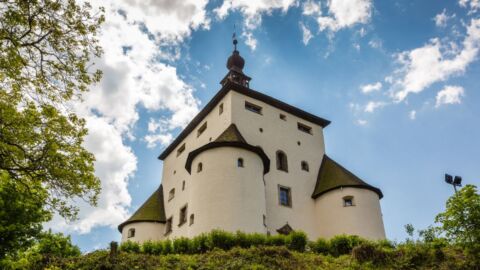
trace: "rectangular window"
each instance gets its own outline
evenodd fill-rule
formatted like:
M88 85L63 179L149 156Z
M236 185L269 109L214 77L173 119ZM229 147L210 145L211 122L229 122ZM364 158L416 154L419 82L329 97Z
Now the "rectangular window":
M279 186L279 204L285 206L290 207L292 206L291 195L291 190L289 187Z
M282 114L280 114L279 117L280 119L286 121L286 115Z
M178 148L177 152L177 156L179 156L185 149L185 143L179 148Z
M183 181L182 184L182 191L185 190L185 181Z
M248 102L246 100L245 103L245 109L253 112L258 114L262 114L262 107L259 106Z
M207 128L207 122L206 122L198 129L197 133L197 137L199 137Z
M298 122L297 124L298 130L299 130L306 133L311 134L312 134L312 128L308 126Z
M135 236L135 230L136 229L132 228L128 230L128 238L136 237Z
M173 216L171 217L168 219L167 218L166 226L165 235L166 235L172 232L172 226L173 220Z
M220 116L223 112L223 104L222 102L219 106L219 114Z
M187 222L187 205L186 205L180 209L180 214L179 225L177 226L180 226Z

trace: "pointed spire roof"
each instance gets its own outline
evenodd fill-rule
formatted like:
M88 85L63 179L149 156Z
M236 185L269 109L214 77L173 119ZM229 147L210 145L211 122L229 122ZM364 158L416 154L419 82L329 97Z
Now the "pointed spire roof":
M166 222L166 218L164 206L163 191L163 185L161 185L144 203L129 219L118 226L119 231L121 232L123 227L128 224L136 222L153 222L164 223Z
M216 142L241 142L246 143L246 141L239 131L235 124L232 123L215 141Z
M338 188L345 187L352 187L368 189L373 191L377 193L380 198L384 197L381 190L368 184L355 175L339 164L326 155L324 155L317 179L315 189L312 195L312 198L316 198L327 192Z

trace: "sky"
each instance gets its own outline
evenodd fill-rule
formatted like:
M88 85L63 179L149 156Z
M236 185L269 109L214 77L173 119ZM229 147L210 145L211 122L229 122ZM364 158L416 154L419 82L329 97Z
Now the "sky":
M444 183L444 173L462 176L465 184L480 184L480 64L478 60L480 47L480 0L421 1L325 0L304 1L284 0L173 1L169 0L91 0L92 8L105 7L106 21L98 37L104 49L103 57L94 60L95 66L103 70L104 78L83 97L84 102L73 104L76 112L86 119L89 132L83 145L96 156L95 172L103 184L98 207L92 207L79 200L80 211L78 220L68 222L56 216L46 227L72 235L72 241L86 251L107 247L109 242L121 240L117 226L131 215L161 183L162 163L157 157L220 88L219 82L227 72L225 63L232 50L231 37L235 27L239 41L239 50L246 62L244 72L252 78L252 88L333 122L324 130L326 153L367 182L382 189L384 196L381 203L387 238L401 242L406 236L404 225L410 223L418 230L433 224L435 216L444 209L446 199L453 194L453 187Z

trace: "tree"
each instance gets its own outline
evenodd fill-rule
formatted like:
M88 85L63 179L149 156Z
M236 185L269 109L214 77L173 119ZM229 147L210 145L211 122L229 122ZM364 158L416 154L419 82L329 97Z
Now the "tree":
M102 76L100 71L91 69L94 59L100 57L102 52L97 37L101 24L104 20L103 9L96 11L87 3L80 5L73 0L0 0L0 172L2 189L0 201L6 202L12 198L21 198L22 202L15 199L11 209L0 211L0 219L7 221L1 224L2 235L9 236L8 240L15 242L0 241L0 250L14 252L19 248L28 244L38 232L38 228L55 211L67 219L74 219L77 215L78 209L72 200L79 198L93 205L97 202L101 182L94 174L94 156L82 147L83 139L87 133L84 120L76 116L69 108L69 102L73 100L81 100L81 96L91 84L98 82ZM23 227L14 216L16 207L22 215L30 210L34 214L30 217L24 217L26 221Z
M435 221L441 224L440 228L445 234L448 239L453 242L462 246L480 251L480 196L477 191L476 186L472 185L467 185L447 200L445 212L441 213L437 215Z

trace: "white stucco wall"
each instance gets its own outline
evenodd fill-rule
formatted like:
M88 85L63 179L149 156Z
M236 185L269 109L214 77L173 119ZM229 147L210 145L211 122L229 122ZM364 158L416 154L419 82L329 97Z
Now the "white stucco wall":
M220 229L232 232L239 230L249 233L266 233L266 229L263 223L263 217L266 213L265 205L265 189L263 179L263 163L257 154L243 149L228 147L221 147L208 150L198 155L193 161L192 172L193 179L190 185L190 202L189 207L195 215L195 223L189 227L190 231L189 236L193 236L216 229ZM237 167L237 158L244 158L244 168ZM200 161L203 165L202 172L197 172L197 165Z
M163 238L163 233L165 229L165 225L161 223L145 222L136 222L125 225L122 229L122 242L128 241L132 241L142 243L149 240L153 241L162 240ZM128 232L131 228L135 228L135 236L128 238Z
M316 199L316 218L318 230L318 237L330 238L336 235L340 234L357 235L365 238L374 240L381 239L385 239L385 234L384 227L380 205L379 198L377 194L371 190L355 188L343 188L333 190L326 193ZM343 198L346 196L353 196L353 200L354 206L345 207L343 204Z

